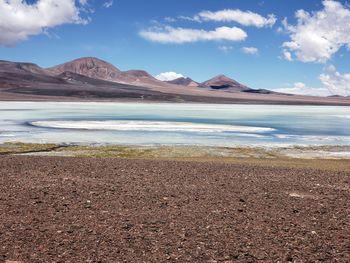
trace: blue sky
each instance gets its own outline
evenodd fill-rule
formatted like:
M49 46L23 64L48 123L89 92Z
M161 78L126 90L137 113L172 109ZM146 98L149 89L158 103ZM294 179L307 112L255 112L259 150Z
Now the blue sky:
M204 81L218 74L224 74L254 88L281 89L294 89L303 93L306 89L312 91L336 90L341 82L341 89L347 92L350 85L350 64L348 48L350 41L346 36L350 34L350 26L344 26L343 22L350 22L350 12L345 1L291 0L287 1L269 0L246 1L238 0L116 0L112 1L92 0L61 0L68 5L61 7L43 8L40 13L37 6L40 1L42 5L46 0L11 3L7 0L0 0L0 59L16 61L32 61L45 68L83 56L95 56L110 62L122 70L133 69L143 69L155 76L163 72L175 72L199 81ZM242 30L246 35L245 39L233 40L221 35L212 38L207 33L222 27ZM264 25L253 22L246 23L240 18L249 12L268 20L270 14L274 15L276 21ZM332 34L333 29L326 27L331 22L335 29L337 24L342 27L339 32L322 47L310 36L314 33L322 39ZM182 42L180 34L186 33L188 29L200 31L197 39L190 39ZM238 18L222 18L226 14L220 11L240 11L242 15ZM15 9L22 9L26 22L18 21ZM38 24L33 21L44 14L46 23ZM176 37L169 35L169 30L182 28L181 32L176 31ZM338 19L337 12L348 12L343 20ZM208 11L216 18L201 16L203 11ZM322 13L334 20L324 20ZM305 11L296 17L296 12L301 9ZM36 18L32 11L39 11ZM249 48L250 53L244 52L244 48ZM3 22L4 14L9 17ZM329 45L328 50L322 48ZM286 17L288 22L283 22ZM163 37L161 42L158 37Z

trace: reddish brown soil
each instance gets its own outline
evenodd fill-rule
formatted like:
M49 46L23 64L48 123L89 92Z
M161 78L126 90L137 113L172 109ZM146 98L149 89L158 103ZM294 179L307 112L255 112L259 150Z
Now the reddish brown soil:
M296 169L276 167L214 163L109 159L0 156L0 262L10 261L33 262L321 262L350 262L350 173L308 169Z

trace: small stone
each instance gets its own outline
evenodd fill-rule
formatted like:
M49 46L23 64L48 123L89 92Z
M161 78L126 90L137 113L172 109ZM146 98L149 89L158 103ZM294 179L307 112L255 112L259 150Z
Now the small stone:
M87 200L85 206L85 208L91 208L91 201L89 200Z
M129 223L127 223L124 227L124 229L129 230L130 230L135 226L133 224Z

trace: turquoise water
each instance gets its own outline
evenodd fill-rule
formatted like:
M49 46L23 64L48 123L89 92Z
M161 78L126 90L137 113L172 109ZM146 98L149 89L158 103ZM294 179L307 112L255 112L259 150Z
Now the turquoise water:
M0 102L0 142L14 141L44 143L116 144L139 145L194 145L217 146L268 146L311 145L350 145L350 107L316 106L245 105L174 104L138 103L75 103L33 102Z

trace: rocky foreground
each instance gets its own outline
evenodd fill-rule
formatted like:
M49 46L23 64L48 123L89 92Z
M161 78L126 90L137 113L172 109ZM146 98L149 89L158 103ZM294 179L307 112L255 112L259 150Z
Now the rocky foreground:
M137 160L127 159L13 156L1 156L0 161L0 262L220 262L350 262L350 170L297 168L286 168L282 166L223 163Z

